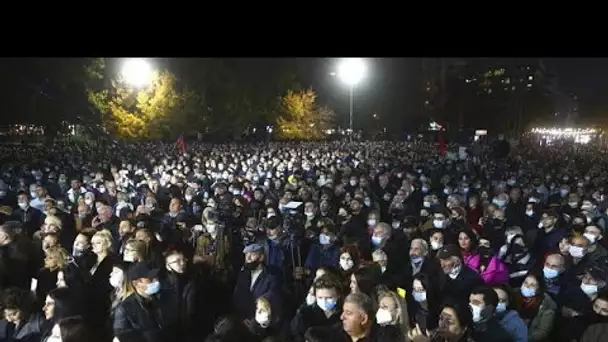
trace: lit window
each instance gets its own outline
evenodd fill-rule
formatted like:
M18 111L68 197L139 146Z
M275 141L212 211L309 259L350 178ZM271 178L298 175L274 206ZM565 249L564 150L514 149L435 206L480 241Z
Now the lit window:
M527 87L530 88L532 87L532 84L529 83L528 85L527 83Z
M512 90L515 91L516 87L514 86L512 86Z
M491 94L492 93L492 89L490 87L488 90L488 94Z
M533 76L530 75L528 78L528 80L533 80Z
M504 79L505 83L506 84L510 84L511 83L511 79L508 77Z

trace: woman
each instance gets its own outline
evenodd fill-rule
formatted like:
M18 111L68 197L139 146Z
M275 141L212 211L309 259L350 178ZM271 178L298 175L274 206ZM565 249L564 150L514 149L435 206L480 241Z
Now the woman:
M100 332L108 326L107 321L111 303L110 296L112 288L108 282L109 276L112 270L115 258L112 252L112 234L107 230L101 230L94 235L91 241L92 245L92 250L96 257L96 262L93 266L90 271L91 276L90 285L88 296L90 300L89 304L91 321L95 330Z
M526 277L515 298L515 307L523 321L528 327L528 341L543 341L548 338L553 329L554 321L557 305L545 291L545 285L543 276L531 271Z
M44 267L40 269L36 277L37 280L36 297L40 305L50 291L57 287L56 285L59 271L67 265L68 254L65 249L56 247L49 249L45 252Z
M403 341L409 329L409 320L407 307L403 299L393 292L382 292L379 296L378 308L376 315L376 322L380 327L378 332L382 340L391 341Z
M528 341L528 328L519 315L517 311L513 309L515 301L515 297L511 290L511 288L506 285L500 285L493 288L497 295L499 301L494 313L499 320L500 324L511 337L514 342L524 342Z
M469 307L456 303L450 303L445 305L441 308L438 323L438 329L434 332L423 331L418 327L413 328L407 335L412 342L461 342L492 342L490 341L475 341L472 337L473 329L472 316Z
M142 241L146 244L147 248L147 260L153 265L158 268L162 268L164 264L162 257L162 247L159 241L151 230L147 228L140 228L136 230L134 235L136 239Z
M17 288L9 288L3 293L2 304L4 318L0 323L0 340L5 341L34 342L40 341L47 334L48 328L44 321L44 318L40 314L35 312L34 303L33 299L29 291Z
M92 251L91 244L91 240L93 236L96 232L96 230L92 228L85 228L79 232L75 239L73 244L72 255L79 267L87 271L91 269L95 263L96 259L96 255Z
M147 246L145 242L140 240L134 239L130 239L125 243L125 247L123 253L123 261L126 262L131 263L144 262L148 261Z
M273 311L269 300L265 297L261 297L256 300L256 306L255 317L246 321L246 323L252 335L257 339L261 341L268 339L280 341L284 341L284 333L281 324L282 319L277 314L273 315Z
M412 289L409 302L410 321L412 326L419 326L423 331L436 329L437 325L437 319L439 310L440 296L437 285L432 284L427 275L422 273L418 273L414 277Z
M202 234L197 238L194 258L194 263L204 264L210 267L213 273L223 282L227 282L229 278L228 274L232 268L230 255L231 251L230 239L224 225L218 222L217 213L213 211L207 213L208 218L203 215L204 226L202 230Z
M67 288L57 288L47 295L43 309L44 317L50 325L51 328L55 323L64 318L82 314L78 306L77 299L73 297L71 290ZM44 335L51 334L48 330ZM43 336L43 342L46 336Z
M525 244L524 236L520 235L516 235L512 237L505 254L504 262L507 266L510 276L509 284L514 288L520 287L529 270L534 269L535 261L531 256L529 249Z
M440 229L432 229L428 230L429 235L429 239L428 239L430 243L429 257L434 258L435 258L437 253L444 245L445 237L443 231Z
M89 331L84 321L81 317L76 316L74 317L68 317L60 320L53 326L50 337L45 342L68 342L97 341L97 339L92 339L93 335L89 333Z
M354 245L344 245L340 250L339 260L338 264L341 275L346 278L349 279L353 272L358 268L360 261L360 254L358 248Z
M498 257L494 255L490 239L486 237L480 237L476 251L470 254L468 260L467 265L478 272L484 281L486 285L491 286L508 283L509 275L507 267L500 261ZM459 241L462 249L463 243L466 247L469 235L462 231L459 236ZM469 246L471 245L470 239L468 242Z
M523 232L521 227L516 226L512 226L505 229L505 243L500 247L498 255L500 259L504 261L508 250L514 237L517 235L523 236Z

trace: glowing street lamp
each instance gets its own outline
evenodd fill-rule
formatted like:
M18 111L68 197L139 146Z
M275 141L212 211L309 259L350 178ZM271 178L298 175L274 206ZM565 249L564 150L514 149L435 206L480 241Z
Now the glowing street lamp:
M352 140L353 126L353 113L354 93L354 89L357 84L364 78L366 71L366 67L364 61L360 58L345 58L338 67L337 75L342 81L350 87L350 97L349 126L351 133L351 138Z
M126 83L133 87L141 88L150 85L152 78L152 68L149 62L144 59L140 58L132 58L126 60L123 65L122 70L122 75Z

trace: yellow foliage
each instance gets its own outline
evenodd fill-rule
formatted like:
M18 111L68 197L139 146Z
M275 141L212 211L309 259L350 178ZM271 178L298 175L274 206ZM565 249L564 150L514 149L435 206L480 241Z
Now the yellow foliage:
M88 99L102 114L102 121L107 130L120 138L141 138L156 139L166 137L172 133L170 129L187 127L184 104L193 104L197 101L189 101L188 96L195 96L190 92L179 92L176 88L176 77L168 71L157 71L153 73L151 85L143 89L133 89L120 79L112 82L112 88L99 91L88 90ZM177 121L182 118L182 122Z
M332 110L326 107L318 107L316 104L316 93L311 89L295 92L290 90L279 100L277 125L280 136L287 139L320 139L324 138L328 129L330 129L334 118L334 114Z

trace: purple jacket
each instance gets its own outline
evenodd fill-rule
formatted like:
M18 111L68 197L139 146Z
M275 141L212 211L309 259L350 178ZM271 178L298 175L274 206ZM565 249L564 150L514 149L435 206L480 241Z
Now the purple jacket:
M503 284L508 283L509 279L509 273L507 268L504 263L501 262L498 257L492 256L485 270L482 272L479 271L480 257L477 253L477 255L470 255L465 257L464 260L465 264L472 269L478 272L483 279L486 285L491 286Z

